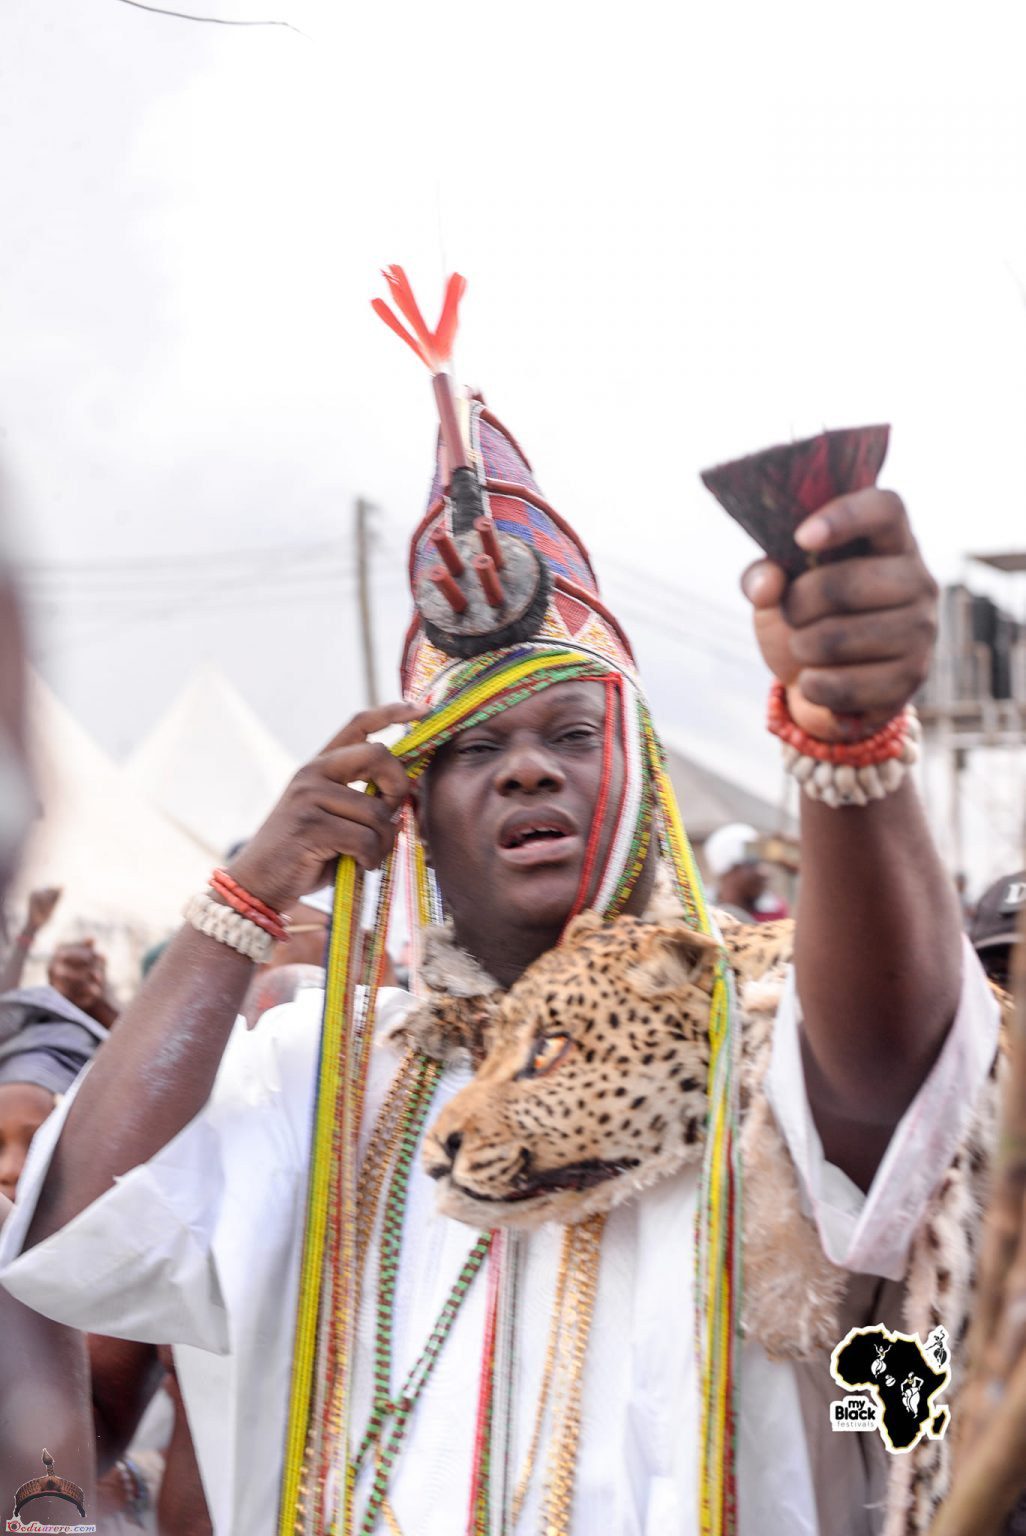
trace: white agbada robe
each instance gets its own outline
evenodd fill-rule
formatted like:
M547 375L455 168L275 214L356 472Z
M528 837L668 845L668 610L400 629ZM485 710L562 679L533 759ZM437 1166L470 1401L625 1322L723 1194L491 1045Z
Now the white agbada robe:
M34 1308L81 1329L172 1345L216 1536L274 1536L285 1428L321 993L310 991L263 1016L254 1032L235 1028L207 1106L164 1150L126 1175L59 1233L19 1257L24 1234L73 1093L37 1134L0 1247L3 1285ZM698 1413L693 1288L697 1172L688 1170L613 1211L604 1234L598 1295L586 1367L573 1531L586 1536L695 1536ZM975 957L967 945L960 1009L940 1057L899 1126L867 1196L825 1161L806 1098L800 1061L797 999L789 983L777 1017L767 1090L830 1259L860 1273L900 1279L912 1233L965 1128L968 1112L993 1059L999 1018ZM831 1435L825 1409L808 1445L795 1370L748 1342L742 1350L739 1472L741 1536L866 1536L873 1531L859 1435ZM466 1523L486 1293L484 1274L473 1285L410 1426L388 1495L405 1536L462 1536ZM395 1308L394 1388L419 1355L476 1234L434 1211L434 1185L417 1164L411 1177ZM518 1477L534 1421L560 1250L561 1229L548 1226L527 1238L517 1356L514 1475ZM358 1345L354 1434L361 1434L370 1409L376 1246L371 1248ZM372 1062L365 1123L372 1123L398 1059L390 1045L378 1043ZM846 1505L820 1530L812 1466L848 1491ZM517 1531L538 1531L545 1443ZM395 990L380 995L379 1034L411 1000ZM468 1069L445 1069L434 1110L468 1081ZM367 1476L359 1484L358 1511L366 1501Z

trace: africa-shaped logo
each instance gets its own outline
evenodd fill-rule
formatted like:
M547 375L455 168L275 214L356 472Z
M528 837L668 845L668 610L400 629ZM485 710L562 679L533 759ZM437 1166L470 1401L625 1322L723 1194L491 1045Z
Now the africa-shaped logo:
M918 1334L907 1334L876 1325L851 1330L831 1354L831 1375L839 1387L868 1393L868 1397L850 1397L831 1403L831 1423L834 1430L878 1430L888 1451L901 1454L911 1451L924 1436L935 1441L944 1437L950 1418L950 1408L938 1400L950 1387L951 1372L946 1330L938 1326L923 1345Z

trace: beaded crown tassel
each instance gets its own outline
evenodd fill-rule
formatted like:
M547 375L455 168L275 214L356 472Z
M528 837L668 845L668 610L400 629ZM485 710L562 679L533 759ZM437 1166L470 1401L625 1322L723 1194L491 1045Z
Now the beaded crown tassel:
M388 1496L404 1438L467 1294L482 1273L487 1291L477 1406L465 1429L473 1450L465 1529L472 1536L512 1536L537 1453L547 1448L541 1527L550 1536L570 1536L582 1377L600 1264L603 1217L566 1227L547 1367L527 1463L518 1476L510 1464L511 1382L516 1347L518 1236L500 1229L477 1237L416 1363L403 1383L392 1380L391 1318L408 1181L440 1071L439 1064L408 1051L358 1161L377 989L381 978L393 891L403 879L414 937L413 989L419 991L417 933L442 918L442 901L410 813L383 873L373 933L365 945L359 931L362 877L353 859L339 859L327 970L278 1536L358 1536L401 1529ZM413 780L425 772L437 751L459 733L553 685L587 679L605 689L604 771L574 905L613 917L625 907L655 836L690 925L707 934L715 932L627 639L604 603L585 546L541 493L520 446L479 398L459 395L447 372L465 280L451 277L437 328L428 328L401 267L384 272L398 315L379 299L374 309L430 369L440 426L436 468L427 511L412 538L409 571L416 608L400 662L404 694L429 710L392 749ZM711 998L707 1123L696 1247L696 1324L701 1414L699 1529L703 1536L730 1536L735 1530L734 1441L741 1278L737 1044L730 973L721 950ZM353 1398L354 1339L362 1287L375 1284L374 1399L367 1424L356 1420ZM373 1230L380 1232L377 1275L366 1274ZM625 765L614 795L613 748ZM607 857L598 854L610 825Z

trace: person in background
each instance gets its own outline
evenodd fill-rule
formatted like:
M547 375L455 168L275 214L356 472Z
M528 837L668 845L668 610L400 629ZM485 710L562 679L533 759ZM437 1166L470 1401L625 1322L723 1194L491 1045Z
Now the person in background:
M0 1291L0 1498L10 1502L19 1485L41 1473L44 1447L53 1458L56 1473L81 1487L87 1510L94 1498L95 1458L88 1367L84 1335L38 1314L5 1291ZM0 522L0 905L9 891L35 807L26 738L24 641L18 600L3 541L5 529ZM69 1506L59 1498L35 1501L30 1514L42 1523L67 1524ZM6 1194L0 1193L0 1228L11 1210ZM4 1133L18 1143L24 1136L22 1128ZM17 1085L17 1076L8 1068L8 1082ZM11 1175L5 1172L5 1189Z
M704 861L714 887L713 900L720 909L742 922L774 921L788 916L788 906L769 888L769 872L759 850L759 834L752 825L741 823L732 823L719 828L707 839L703 849Z
M16 990L0 1000L0 1192L12 1200L33 1136L52 1111L56 1103L107 1036L106 1028L74 1005L51 986Z
M155 1530L165 1464L161 1438L177 1442L177 1460L167 1497L189 1505L190 1521L163 1523L164 1536L204 1536L205 1503L180 1404L175 1405L173 1367L154 1346L91 1334L84 1340L89 1361L80 1363L91 1394L98 1480L96 1512L108 1536L119 1536L134 1527ZM105 1040L117 1014L107 990L105 960L90 940L58 947L50 967L50 985L17 990L0 999L0 1197L11 1202L33 1137ZM158 1422L156 1443L132 1444L144 1416L167 1372L172 1372L163 1427ZM33 1315L29 1336L54 1325Z
M1010 985L1013 950L1021 941L1021 916L1026 903L1026 868L1013 874L1003 876L988 887L979 900L970 932L970 939L989 978L1007 991Z
M107 988L105 959L90 940L59 946L50 964L49 984L10 991L0 997L0 1191L13 1201L17 1182L34 1134L53 1109L58 1095L64 1092L106 1037L118 1014Z
M49 985L71 1004L108 1030L114 1026L119 1014L118 1006L111 993L107 973L106 955L96 949L95 942L91 937L57 946L48 970Z
M962 871L958 871L954 876L954 883L963 915L963 927L966 932L970 932L975 918L976 908L969 895L967 875Z
M61 887L49 887L32 891L28 898L26 918L22 928L13 940L0 970L0 993L12 990L20 986L25 964L32 945L39 932L51 918L62 894Z

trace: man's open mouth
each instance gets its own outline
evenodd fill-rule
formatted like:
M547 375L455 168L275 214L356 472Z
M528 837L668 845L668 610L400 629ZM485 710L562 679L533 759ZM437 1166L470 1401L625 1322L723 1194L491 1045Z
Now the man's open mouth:
M640 1163L636 1157L608 1161L594 1159L552 1170L531 1172L518 1176L516 1187L498 1195L486 1195L471 1190L451 1178L452 1187L466 1197L484 1203L518 1203L559 1191L583 1191L635 1169Z
M522 866L564 862L580 852L581 840L572 819L560 810L539 810L533 812L519 811L506 818L499 831L498 844L501 855L506 862Z

